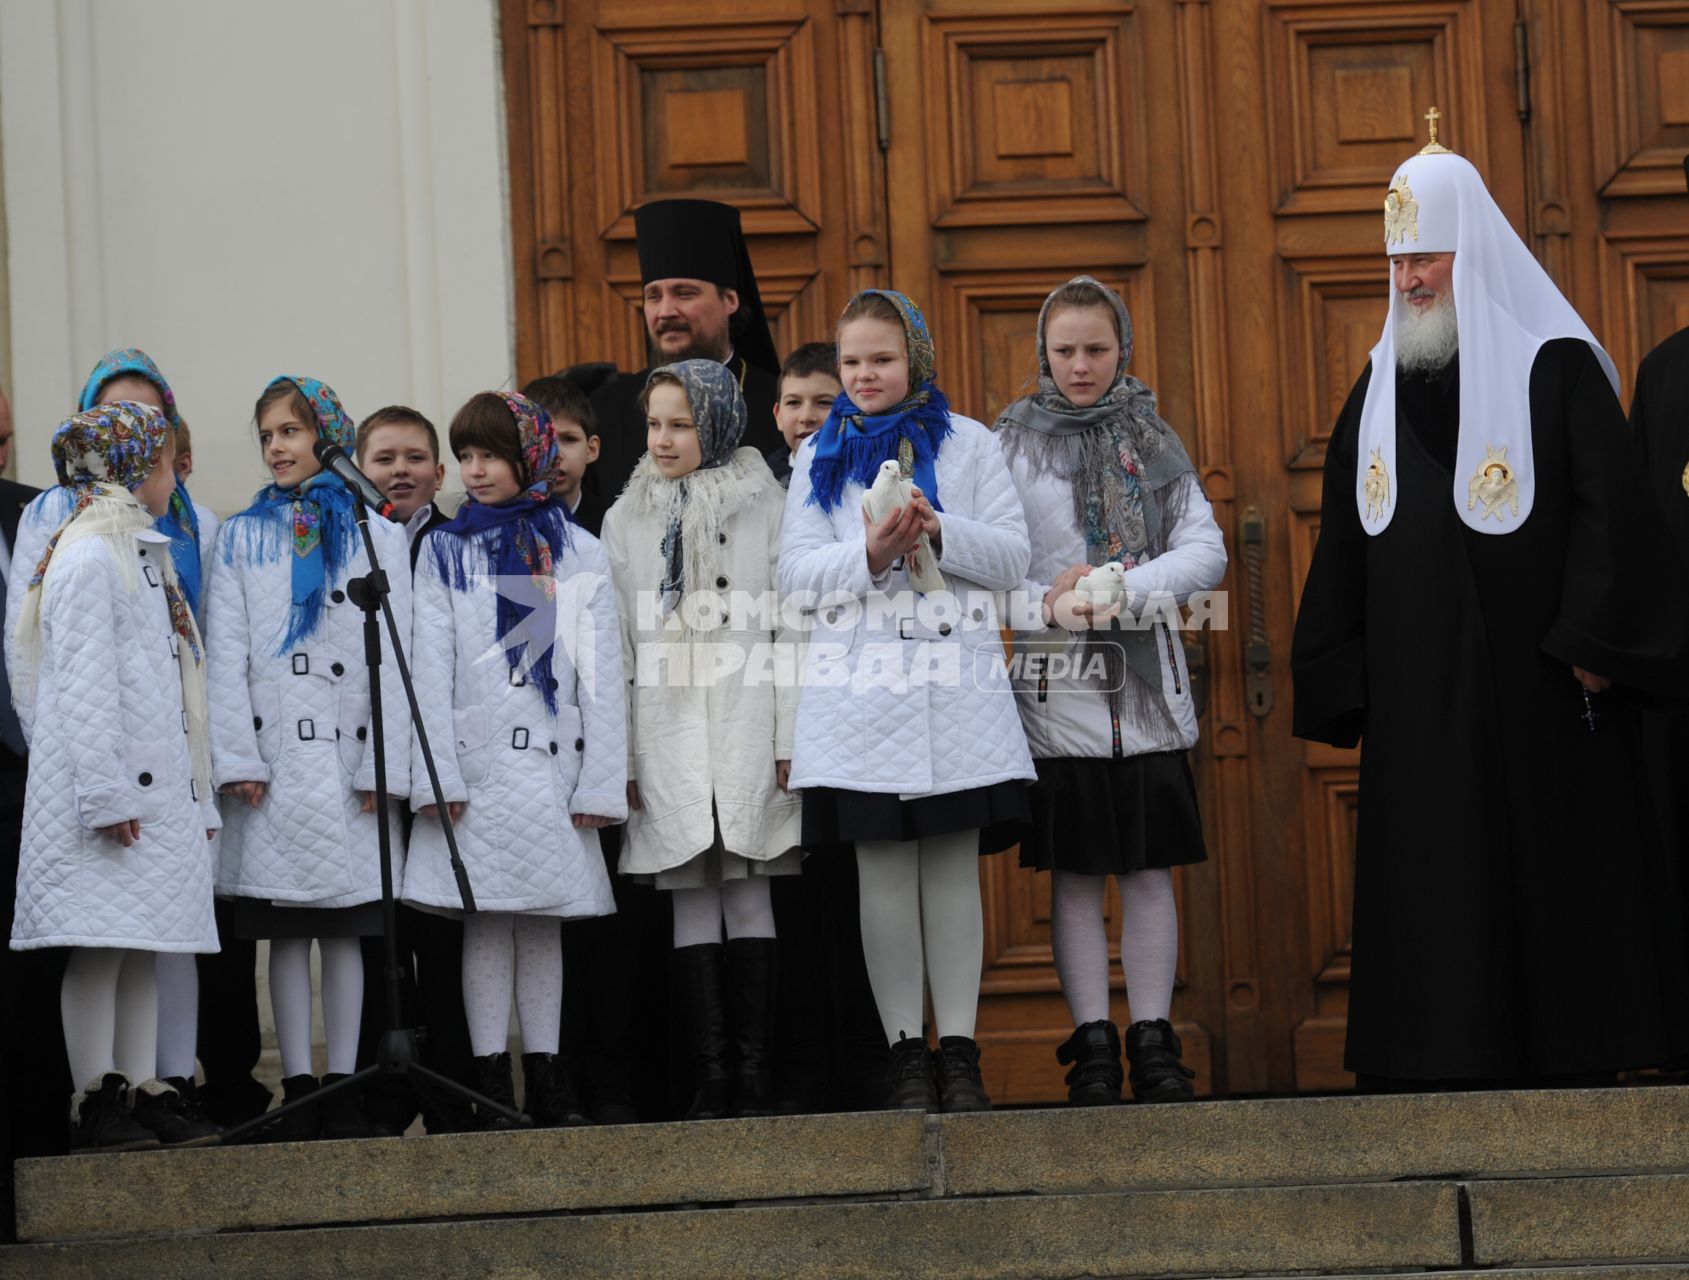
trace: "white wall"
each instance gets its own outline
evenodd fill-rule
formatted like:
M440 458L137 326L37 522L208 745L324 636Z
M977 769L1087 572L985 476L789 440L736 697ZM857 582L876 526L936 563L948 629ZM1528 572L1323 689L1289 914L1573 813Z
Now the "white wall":
M194 496L224 514L242 507L265 478L250 425L253 400L276 373L312 374L332 384L355 419L394 401L418 407L441 427L473 391L510 385L515 368L502 78L494 0L7 0L0 4L0 136L9 264L10 350L19 478L40 485L53 477L46 443L99 356L112 347L141 346L159 362L194 433Z

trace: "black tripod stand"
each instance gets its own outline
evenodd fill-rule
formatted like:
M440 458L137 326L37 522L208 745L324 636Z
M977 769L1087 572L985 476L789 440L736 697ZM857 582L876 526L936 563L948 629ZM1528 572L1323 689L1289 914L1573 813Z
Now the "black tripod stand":
M381 618L385 624L403 686L414 731L418 735L464 912L473 913L476 909L471 885L459 852L451 818L421 716L407 660L388 601L389 586L370 533L368 509L360 502L354 510L370 568L368 576L348 581L348 596L364 614L363 633L371 706L371 744L374 755L385 972L386 1021L375 1064L224 1132L224 1145L242 1142L300 1109L317 1106L340 1091L359 1088L377 1078L405 1077L474 1104L481 1113L493 1112L521 1127L532 1127L530 1117L478 1093L418 1061L416 1029L403 1027L391 838L385 770L386 761L380 676Z

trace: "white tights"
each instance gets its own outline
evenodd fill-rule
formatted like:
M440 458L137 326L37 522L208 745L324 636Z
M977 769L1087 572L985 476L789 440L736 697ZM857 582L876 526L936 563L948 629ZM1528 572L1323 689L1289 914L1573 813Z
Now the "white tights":
M922 1035L923 974L930 991L939 1036L974 1037L983 957L983 918L979 886L977 829L909 842L885 841L857 842L863 944L870 982L888 1041L895 1046L901 1033L918 1040Z
M1122 909L1120 949L1133 1021L1150 1021L1168 1018L1178 954L1178 919L1170 869L1147 869L1118 877ZM1052 947L1065 998L1076 1026L1109 1018L1109 961L1104 906L1107 876L1052 871Z
M189 953L158 953L156 960L158 1015L157 1042L157 1076L161 1079L174 1077L191 1080L195 1077L199 989L196 955Z
M557 1054L559 1047L563 983L563 965L560 921L555 917L502 912L476 912L465 916L462 961L463 997L473 1055L479 1057L504 1052L508 1046L510 1009L514 992L524 1052Z
M328 1073L349 1074L355 1071L361 1020L364 983L360 938L355 937L317 938L320 957L323 1019ZM284 1077L312 1075L312 993L310 971L311 938L271 939L269 977L274 1018Z
M103 1075L116 1071L137 1085L153 1077L156 1065L158 1017L153 952L130 949L71 948L61 988L61 1011L68 1059L76 1089L96 1088Z
M776 933L768 876L753 875L744 879L728 881L718 887L673 890L673 947L678 948L722 941L724 923L727 938L774 938Z

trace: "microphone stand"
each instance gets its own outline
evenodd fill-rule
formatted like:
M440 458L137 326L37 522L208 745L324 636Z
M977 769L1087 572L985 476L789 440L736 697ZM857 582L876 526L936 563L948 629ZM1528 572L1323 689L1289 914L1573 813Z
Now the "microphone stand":
M380 674L382 618L385 624L445 835L451 865L465 914L477 911L471 884L457 845L454 828L425 729L404 650L388 600L389 587L370 532L368 507L361 501L355 505L356 518L370 569L369 575L347 581L349 597L364 614L363 635L371 705L371 745L374 755L385 972L386 1021L374 1064L224 1132L222 1141L225 1146L242 1142L302 1108L315 1107L342 1090L359 1088L376 1078L405 1077L475 1105L479 1114L495 1113L519 1127L533 1127L530 1116L495 1101L422 1063L417 1056L417 1029L403 1026L391 839L385 767L386 762Z

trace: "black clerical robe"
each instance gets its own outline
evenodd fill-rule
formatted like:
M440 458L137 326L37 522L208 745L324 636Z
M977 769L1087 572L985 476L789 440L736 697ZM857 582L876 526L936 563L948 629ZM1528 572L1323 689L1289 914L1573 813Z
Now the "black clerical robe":
M646 451L646 418L637 401L651 370L647 369L610 378L591 395L591 403L598 418L601 445L598 459L588 468L583 482L609 506L620 494L638 461ZM747 427L739 447L751 447L764 454L782 441L773 414L778 395L778 381L775 375L744 361L737 353L726 363L738 379L747 405Z
M1347 1069L1395 1080L1515 1079L1601 1072L1661 1063L1689 1049L1689 987L1675 879L1645 775L1640 728L1642 700L1679 690L1685 604L1619 403L1586 343L1562 339L1544 345L1533 368L1529 394L1537 489L1528 519L1504 536L1473 531L1456 514L1453 471L1458 426L1458 366L1435 378L1399 377L1394 517L1381 534L1367 536L1356 511L1357 436L1370 368L1351 393L1328 448L1321 527L1297 622L1293 652L1296 736L1363 749L1356 854ZM1599 718L1591 731L1573 664L1615 682L1594 700Z

